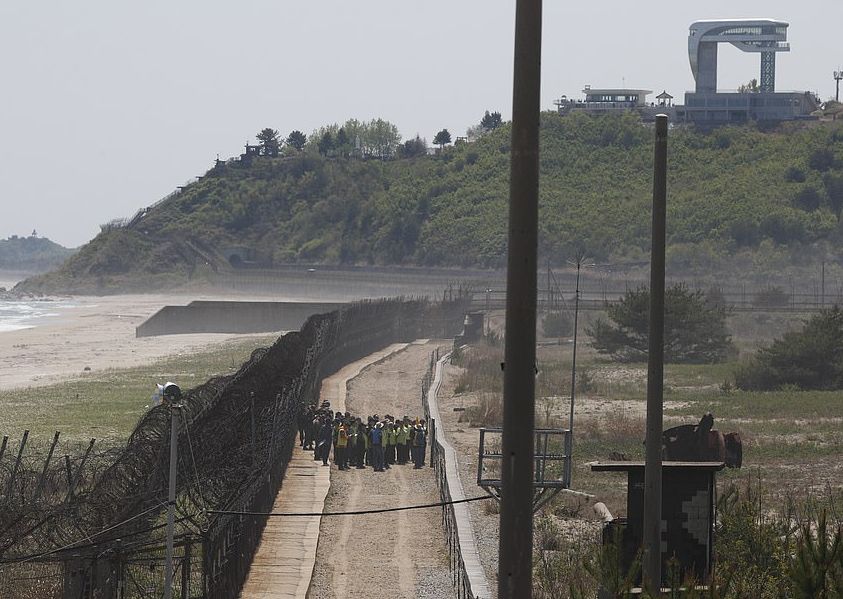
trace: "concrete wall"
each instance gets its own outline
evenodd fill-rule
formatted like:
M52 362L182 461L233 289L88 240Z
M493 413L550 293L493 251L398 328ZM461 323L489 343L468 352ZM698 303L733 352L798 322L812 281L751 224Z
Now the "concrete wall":
M255 333L298 330L311 315L333 311L343 305L342 303L312 302L268 302L246 301L195 301L185 306L166 306L136 328L136 337L176 334L201 333Z
M696 83L696 93L715 93L717 89L718 46L718 44L713 42L705 42L699 44L698 65L698 69Z

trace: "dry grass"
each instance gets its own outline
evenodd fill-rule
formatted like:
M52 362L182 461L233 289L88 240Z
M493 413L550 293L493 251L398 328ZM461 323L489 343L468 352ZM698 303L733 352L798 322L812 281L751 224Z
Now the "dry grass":
M479 394L477 403L466 410L469 421L469 426L478 428L481 427L498 427L502 425L503 417L503 405L501 396L493 393L484 392Z
M594 417L580 419L577 423L577 432L580 437L585 437L593 441L599 441L611 444L627 443L631 440L639 441L645 437L645 419L638 414L622 411L609 414L609 413Z
M455 393L488 391L489 392L500 392L503 385L503 372L500 365L503 361L503 348L483 344L479 344L452 356L452 365L458 366L463 369L457 380Z

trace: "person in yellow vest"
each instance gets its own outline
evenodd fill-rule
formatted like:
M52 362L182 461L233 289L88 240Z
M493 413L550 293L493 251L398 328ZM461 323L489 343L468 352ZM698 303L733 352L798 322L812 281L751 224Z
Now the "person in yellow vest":
M337 437L335 449L335 459L339 470L347 470L347 449L349 440L347 426L344 420L342 421L337 430Z

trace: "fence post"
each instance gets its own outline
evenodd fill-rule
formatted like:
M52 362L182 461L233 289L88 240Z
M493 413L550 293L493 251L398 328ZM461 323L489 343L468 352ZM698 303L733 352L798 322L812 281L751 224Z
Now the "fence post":
M87 459L91 452L95 443L96 439L92 438L83 456L76 474L71 483L65 501L67 504L73 497L75 490L80 478ZM70 473L69 458L65 455L68 470L68 474Z
M191 566L192 550L192 536L186 535L184 542L182 568L181 599L190 599Z
M435 467L434 462L434 451L436 435L436 424L435 419L430 418L430 428L431 432L430 439L430 467L433 468Z
M21 442L18 454L10 477L7 485L6 496L7 501L10 500L18 470L21 462L23 453L26 446L29 433L29 430L25 430Z
M112 586L112 597L115 599L123 599L124 573L124 562L122 550L122 539L117 539L114 543L113 552L109 560L110 566L110 572L114 579Z
M56 430L52 444L50 448L35 492L32 499L33 503L39 499L50 463L52 457L60 436L60 432Z

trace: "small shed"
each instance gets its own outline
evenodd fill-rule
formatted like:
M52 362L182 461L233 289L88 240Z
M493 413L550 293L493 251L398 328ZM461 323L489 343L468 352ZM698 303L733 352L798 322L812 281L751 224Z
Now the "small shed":
M671 558L676 558L683 573L691 574L700 582L705 583L710 579L713 557L713 537L715 489L715 474L726 466L723 462L687 462L665 461L662 465L663 472L662 491L662 528L661 543L662 565L662 583L667 583L668 570L667 563ZM644 480L645 464L641 462L621 462L591 463L591 469L595 472L626 472L628 481L627 504L627 516L610 521L604 530L603 540L604 544L614 543L616 539L620 542L620 558L622 571L628 571L643 543Z

